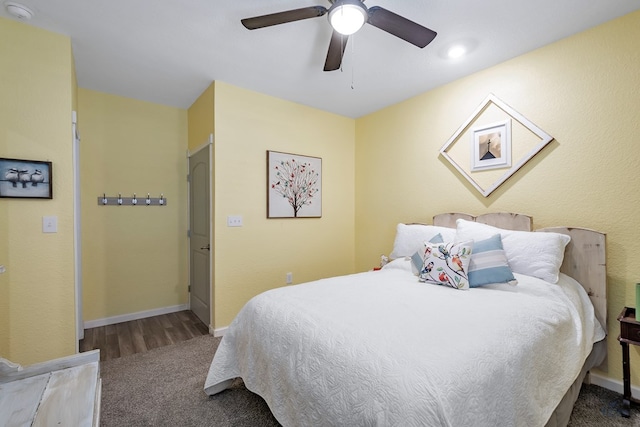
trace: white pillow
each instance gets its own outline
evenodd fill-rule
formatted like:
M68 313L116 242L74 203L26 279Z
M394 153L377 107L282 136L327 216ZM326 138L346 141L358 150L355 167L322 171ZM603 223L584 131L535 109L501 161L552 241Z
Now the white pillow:
M412 263L410 258L402 257L404 258L399 258L391 261L386 264L382 267L382 270L398 269L410 272L412 272Z
M563 261L565 248L571 239L568 235L550 232L533 232L506 230L480 223L457 219L457 241L477 240L486 239L500 232L500 234L509 265L513 272L526 275L537 277L551 283L557 283L560 268Z
M456 234L456 229L431 225L415 224L408 224L398 223L393 249L389 257L391 259L401 258L406 256L411 257L417 251L421 249L425 241L431 240L436 234L440 233L444 241L454 241Z

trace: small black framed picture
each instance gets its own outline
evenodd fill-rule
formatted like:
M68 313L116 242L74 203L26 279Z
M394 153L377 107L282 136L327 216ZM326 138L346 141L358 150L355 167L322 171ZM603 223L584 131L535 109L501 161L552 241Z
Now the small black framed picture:
M0 158L0 198L18 198L41 199L53 199L52 184L52 162L46 161L27 160L6 158Z

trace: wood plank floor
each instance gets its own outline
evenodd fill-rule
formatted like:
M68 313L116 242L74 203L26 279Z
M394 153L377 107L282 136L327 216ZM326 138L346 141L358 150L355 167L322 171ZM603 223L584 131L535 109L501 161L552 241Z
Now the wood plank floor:
M110 325L88 329L84 330L84 339L79 342L81 352L99 349L102 361L142 352L155 348L172 344L209 333L207 326L197 318L192 311L182 311Z

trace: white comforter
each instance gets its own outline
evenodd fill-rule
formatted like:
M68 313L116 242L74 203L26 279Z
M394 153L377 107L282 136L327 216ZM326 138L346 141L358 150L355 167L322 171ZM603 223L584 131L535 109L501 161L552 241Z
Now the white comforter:
M550 284L532 277L517 275L518 286L494 285L465 291L421 283L403 266L394 265L379 271L339 277L268 291L250 300L230 325L214 357L205 384L205 391L212 395L225 389L234 377L242 377L247 388L263 397L278 421L288 426L543 426L579 372L594 343L605 337L586 294L574 280L563 274L559 284Z

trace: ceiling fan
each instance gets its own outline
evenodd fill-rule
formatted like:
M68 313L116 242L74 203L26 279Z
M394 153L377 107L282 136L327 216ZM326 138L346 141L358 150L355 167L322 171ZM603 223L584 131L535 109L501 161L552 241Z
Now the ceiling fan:
M348 37L359 30L364 24L368 23L378 28L402 39L420 48L424 48L428 44L437 36L436 32L381 7L375 6L368 8L363 4L365 0L327 0L332 4L328 9L322 6L314 6L291 10L243 19L240 21L247 29L251 30L322 16L327 14L333 30L323 71L332 71L340 68Z

